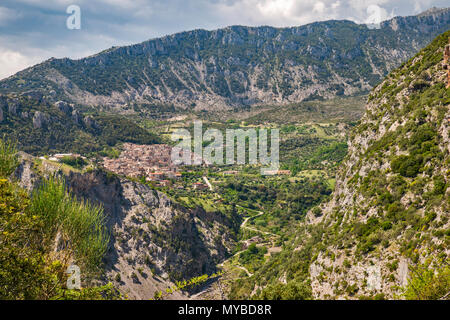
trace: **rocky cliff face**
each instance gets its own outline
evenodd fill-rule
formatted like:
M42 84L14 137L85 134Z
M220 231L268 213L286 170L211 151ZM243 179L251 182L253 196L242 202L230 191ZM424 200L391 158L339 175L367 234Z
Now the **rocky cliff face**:
M107 224L111 234L110 248L105 259L105 281L112 281L124 293L134 299L152 299L155 291L163 291L175 281L216 272L215 267L227 254L234 244L234 222L221 213L205 212L202 208L188 209L176 204L164 194L139 183L119 178L101 171L94 171L83 174L73 172L65 176L70 190L79 197L102 205L107 218ZM53 173L61 174L57 166L44 162L37 171L34 158L23 154L23 160L16 172L16 176L23 187L32 190L45 175ZM181 294L177 293L171 298L181 298Z
M407 285L409 268L428 260L449 259L448 231L450 227L450 181L449 160L450 98L445 67L444 52L450 33L446 32L435 40L425 49L390 75L372 91L361 123L352 134L349 143L349 153L338 174L333 199L323 207L322 215L308 214L309 224L320 225L331 232L321 238L327 251L320 251L316 260L309 266L313 292L316 298L345 298L382 293L391 298L400 292L397 286Z
M0 82L0 92L20 92L33 90L42 91L50 101L66 100L81 105L89 105L124 113L153 110L157 106L174 106L186 109L223 109L235 106L265 104L282 104L320 97L329 98L339 95L350 95L367 91L392 69L414 54L435 36L450 27L450 10L442 9L411 17L397 17L382 24L380 29L369 29L364 25L358 25L348 21L326 21L293 28L251 27L234 26L213 31L197 30L180 33L126 47L115 47L90 57L78 60L62 59L53 59L28 69Z

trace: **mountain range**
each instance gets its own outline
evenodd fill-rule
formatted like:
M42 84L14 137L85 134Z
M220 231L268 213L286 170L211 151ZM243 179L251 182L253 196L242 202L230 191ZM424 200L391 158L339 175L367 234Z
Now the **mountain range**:
M430 10L416 16L398 17L382 22L379 29L375 29L349 21L324 21L297 27L286 28L233 26L212 31L193 30L146 41L139 44L121 47L114 47L89 57L77 60L52 58L0 81L0 93L16 93L41 94L50 102L64 101L80 107L90 106L103 110L123 113L150 112L156 108L162 109L167 108L220 110L243 106L271 104L284 104L311 99L331 98L337 96L349 96L367 92L391 70L413 55L435 37L450 28L450 8Z

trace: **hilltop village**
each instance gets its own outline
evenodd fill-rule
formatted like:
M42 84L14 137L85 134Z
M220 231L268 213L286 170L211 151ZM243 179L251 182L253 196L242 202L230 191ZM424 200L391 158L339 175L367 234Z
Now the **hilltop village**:
M165 144L141 145L126 143L123 146L123 150L118 158L112 159L107 157L103 158L103 164L104 168L117 174L135 178L145 177L146 181L164 181L164 179L174 179L179 178L183 175L179 171L179 165L173 163L171 157L172 147ZM290 170L275 170L268 173L274 175L290 175ZM223 174L237 174L238 171L224 171ZM195 156L193 153L192 157L194 160ZM205 162L203 165L207 165Z
M172 147L164 144L144 145L140 145L129 143L125 143L123 146L123 150L117 159L103 158L103 166L108 170L117 174L137 178L144 177L148 181L163 181L166 179L173 179L180 178L182 174L178 170L177 166L174 165L171 160L171 155Z

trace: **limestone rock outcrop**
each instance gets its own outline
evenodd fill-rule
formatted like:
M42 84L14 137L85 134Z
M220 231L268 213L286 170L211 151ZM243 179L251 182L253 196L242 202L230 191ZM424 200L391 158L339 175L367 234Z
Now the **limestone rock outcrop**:
M43 112L37 111L34 113L33 120L33 126L35 129L39 129L46 125L47 124L49 120L49 116Z
M61 101L57 101L54 105L62 112L66 114L70 114L72 112L72 108L67 102Z

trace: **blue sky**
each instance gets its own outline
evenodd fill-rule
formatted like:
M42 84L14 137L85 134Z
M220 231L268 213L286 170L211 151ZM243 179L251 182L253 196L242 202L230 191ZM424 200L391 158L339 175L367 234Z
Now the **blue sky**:
M96 53L112 46L136 43L149 39L177 32L201 28L210 30L236 24L252 26L267 25L280 27L301 25L312 22L333 19L346 19L361 23L371 22L378 19L385 20L398 15L413 15L435 6L440 7L448 7L449 0L268 0L0 0L0 79L51 57L62 57L79 58ZM65 22L69 16L65 11L69 5L78 5L81 10L81 30L68 30Z

